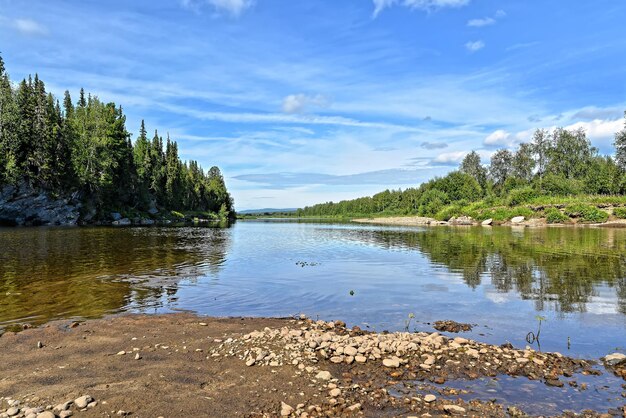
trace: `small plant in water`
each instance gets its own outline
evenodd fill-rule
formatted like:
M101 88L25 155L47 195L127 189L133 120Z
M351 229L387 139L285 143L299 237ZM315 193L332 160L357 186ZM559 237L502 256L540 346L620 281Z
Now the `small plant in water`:
M407 318L405 321L405 329L407 333L409 330L410 324L411 322L415 317L414 313L409 313Z
M349 291L350 296L354 296L355 293L354 290L350 290L350 293Z
M530 332L529 332L526 337L526 341L530 344L532 344L536 341L539 345L541 328L541 323L547 319L543 316L538 315L534 318L538 321L538 329L536 333Z

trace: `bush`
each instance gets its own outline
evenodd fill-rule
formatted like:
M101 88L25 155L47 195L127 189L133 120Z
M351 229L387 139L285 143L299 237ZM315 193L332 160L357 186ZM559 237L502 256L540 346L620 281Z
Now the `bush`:
M547 223L551 224L556 223L564 223L569 221L569 217L564 214L559 210L555 208L550 208L545 211L545 215Z
M527 187L519 188L511 190L508 195L507 204L510 206L516 206L521 204L526 203L537 197L536 191L532 187L528 186Z
M436 220L443 221L447 221L453 217L457 217L460 216L461 212L460 207L457 205L453 205L445 207L441 210L434 216Z
M563 196L581 194L584 188L581 181L566 178L562 176L553 174L547 174L543 179L541 183L541 188L544 193L552 195L558 195Z
M565 213L569 216L573 218L577 218L584 222L598 223L605 222L608 218L608 214L594 206L580 204L569 205L565 210Z
M619 208L614 208L613 214L617 217L622 219L626 219L626 207L617 207Z
M519 216L523 216L527 218L531 218L535 213L530 209L525 207L509 208L504 207L500 207L481 212L480 215L474 218L478 220L482 220L490 218L496 221L507 221L514 217Z

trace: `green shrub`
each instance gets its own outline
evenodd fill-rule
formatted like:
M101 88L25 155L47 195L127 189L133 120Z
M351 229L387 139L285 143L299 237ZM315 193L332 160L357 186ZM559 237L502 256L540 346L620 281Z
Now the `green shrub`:
M578 180L568 179L562 176L553 174L548 174L541 180L541 188L544 193L551 195L557 195L561 196L574 195L582 193L584 186L582 182Z
M555 208L550 208L545 211L545 215L547 223L551 224L556 223L564 223L569 221L569 217L561 212L561 211Z
M453 217L457 217L461 215L461 210L459 206L457 205L451 205L445 207L438 212L434 217L436 219L440 221L447 221Z
M473 217L478 220L482 220L490 218L496 221L507 221L514 217L519 216L523 216L527 218L531 218L534 214L534 213L531 209L524 207L509 208L505 207L500 207L489 210L482 211L479 216Z
M577 218L584 222L597 223L605 222L608 218L608 214L594 206L587 205L583 204L574 204L566 207L565 212L567 215L573 218Z
M613 214L617 217L622 219L626 219L626 207L616 207L618 208L614 208Z
M536 197L537 195L536 191L532 187L528 186L527 187L519 188L511 190L508 195L507 202L508 206L516 206L530 201Z

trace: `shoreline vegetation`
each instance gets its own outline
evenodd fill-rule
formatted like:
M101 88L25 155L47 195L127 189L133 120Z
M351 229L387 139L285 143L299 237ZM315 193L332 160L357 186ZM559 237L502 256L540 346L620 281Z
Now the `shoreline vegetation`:
M132 143L122 107L112 102L106 103L81 89L78 101L74 101L66 90L62 103L46 90L44 82L37 75L28 77L17 84L11 82L0 56L0 223L9 225L146 224L153 222L191 219L206 220L215 219L228 220L234 218L234 202L227 189L220 169L215 166L206 171L195 161L181 161L177 143L167 135L165 140L156 130L150 140L143 120L137 139Z
M385 217L407 217L407 223L416 224L421 217L452 224L479 224L490 219L494 224L510 223L512 219L522 217L534 224L601 224L610 221L620 225L626 217L626 124L624 129L616 133L614 142L615 156L600 155L582 129L570 130L560 128L550 131L540 129L536 130L530 143L520 143L515 151L504 148L493 153L487 166L482 164L480 156L475 150L466 155L457 169L442 177L437 177L414 188L387 190L372 196L337 202L327 202L299 209L292 213L273 214L277 216L306 218L311 217L352 219L375 218L386 224Z
M507 343L497 346L438 332L368 332L356 327L349 328L341 321L311 320L302 315L292 318L217 318L178 313L155 315L126 314L88 321L58 321L17 333L7 332L0 337L0 350L12 361L0 363L1 416L50 418L76 416L276 416L293 417L344 416L468 416L519 417L536 414L539 407L551 408L540 415L600 417L626 415L626 407L617 401L597 402L620 393L626 376L626 355L614 353L597 360L575 359L561 354L516 348ZM522 397L496 400L476 391L469 392L455 388L455 381L516 378L542 386L546 400L529 402ZM606 386L606 376L613 376L612 387Z

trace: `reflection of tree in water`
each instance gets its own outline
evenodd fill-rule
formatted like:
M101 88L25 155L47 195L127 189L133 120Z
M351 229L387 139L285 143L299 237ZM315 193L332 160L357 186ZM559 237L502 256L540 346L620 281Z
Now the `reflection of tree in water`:
M218 275L224 263L230 242L230 229L204 228L135 228L125 229L99 228L3 229L0 233L0 292L0 322L19 319L40 323L58 316L94 317L128 308L156 307L165 298L174 299L180 279L194 280L203 275Z
M512 230L506 228L430 228L414 232L386 230L373 232L371 238L387 247L399 247L416 248L430 259L433 263L447 267L450 271L461 274L466 284L473 288L481 284L482 279L489 277L492 285L500 292L517 291L523 299L534 300L537 310L552 310L564 312L584 312L591 297L597 295L597 285L606 285L615 289L618 300L618 310L626 315L626 234L626 230L590 228L552 228Z

